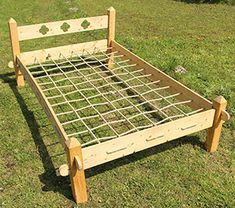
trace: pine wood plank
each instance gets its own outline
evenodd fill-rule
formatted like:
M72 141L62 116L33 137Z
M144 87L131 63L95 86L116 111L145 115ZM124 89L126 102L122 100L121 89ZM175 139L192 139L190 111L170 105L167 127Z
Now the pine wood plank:
M15 70L17 86L20 86L18 87L24 86L24 79L23 75L19 69L19 68L16 63L16 56L20 55L20 49L18 33L17 29L17 25L16 21L12 18L11 18L8 23L9 29L9 33L11 41L11 46L13 59L13 63Z
M25 40L40 38L58 35L67 34L78 32L82 32L86 31L102 29L107 28L108 22L108 18L107 14L102 16L91 17L76 19L66 20L53 22L37 24L32 25L20 26L18 27L19 39L20 41ZM68 30L64 32L61 28L64 23L68 24L69 26ZM46 34L42 34L39 30L43 28L41 27L47 28L47 32ZM86 29L82 26L84 22L84 21L88 23Z
M82 43L75 44L62 46L51 48L44 49L32 51L21 53L21 58L22 62L26 65L36 64L37 63L35 59L36 56L37 60L41 62L41 63L46 61L50 58L51 58L55 60L62 58L60 56L61 52L64 56L68 57L75 56L78 54L80 55L84 52L82 51L85 50L91 53L93 52L95 48L97 48L103 51L107 51L107 39L102 39L104 40L100 40Z
M207 140L206 138L205 147L209 152L214 152L217 150L221 133L222 127L223 122L222 115L226 108L227 104L227 102L224 97L220 96L217 96L213 102L213 108L215 109L215 113L213 125L208 131Z
M215 112L214 108L209 110L186 117L157 126L137 132L115 139L98 144L88 147L82 149L83 153L84 163L84 169L86 169L108 162L142 150L173 140L178 138L201 130L206 129L212 126Z

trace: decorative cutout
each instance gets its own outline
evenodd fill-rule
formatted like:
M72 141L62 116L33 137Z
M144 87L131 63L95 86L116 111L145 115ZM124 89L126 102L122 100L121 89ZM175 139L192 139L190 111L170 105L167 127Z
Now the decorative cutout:
M65 21L61 26L60 28L62 28L60 29L64 31L62 32L67 32L70 27L71 26L67 23Z
M86 20L84 20L81 24L81 26L84 28L82 29L86 29L90 26L90 22Z
M43 25L42 25L40 29L39 28L39 32L43 35L46 35L47 34L49 30L47 26Z

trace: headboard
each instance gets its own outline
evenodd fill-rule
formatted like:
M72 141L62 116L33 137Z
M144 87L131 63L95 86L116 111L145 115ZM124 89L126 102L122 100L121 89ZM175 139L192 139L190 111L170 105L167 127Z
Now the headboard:
M73 53L79 53L82 49L91 50L95 48L99 48L105 50L110 46L112 40L114 40L115 26L115 10L112 7L108 9L107 15L91 17L67 20L52 22L37 24L21 26L17 26L16 22L12 17L9 21L9 28L11 40L12 49L13 57L13 64L16 69L16 56L19 56L25 65L33 64L36 56L41 62L47 61L48 56L57 59L59 56L59 52L63 51L64 55L69 55ZM83 43L61 46L52 48L48 48L34 51L30 51L21 53L20 48L20 41L29 40L39 38L44 38L52 36L56 36L66 34L95 30L106 29L107 27L107 39L99 40Z

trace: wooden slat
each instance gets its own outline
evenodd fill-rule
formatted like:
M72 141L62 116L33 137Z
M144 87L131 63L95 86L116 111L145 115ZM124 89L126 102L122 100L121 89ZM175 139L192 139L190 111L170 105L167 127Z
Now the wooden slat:
M27 68L22 62L18 56L17 57L17 63L19 66L21 71L27 80L30 86L37 98L39 102L43 108L52 124L58 135L62 140L62 144L64 145L64 141L68 139L68 138L63 128L56 115L46 98L41 89L31 74Z
M212 103L208 100L204 98L197 93L193 91L174 79L155 67L145 61L125 48L115 41L112 41L112 46L114 51L118 51L122 54L125 55L124 59L128 58L129 60L130 58L129 64L137 64L137 68L142 68L144 69L143 73L149 74L153 74L152 75L149 79L156 80L161 80L161 82L159 82L159 85L164 86L170 86L169 90L168 88L167 90L172 93L176 93L179 92L182 94L176 97L180 99L181 100L187 100L191 98L192 102L186 104L195 109L203 108L207 109L211 109L212 107Z
M83 156L85 169L87 169L99 165L130 154L152 147L183 136L211 127L213 122L215 112L214 108L206 111L199 113L173 121L157 126L147 129L115 139L102 143L93 146L87 147L83 149Z
M74 54L75 57L78 54L82 54L84 50L88 51L91 53L93 52L95 48L102 49L100 50L106 51L107 49L107 39L102 39L104 40L100 40L82 43L70 45L63 46L45 49L33 51L25 52L20 55L22 62L26 65L34 64L36 63L35 58L36 57L38 61L43 62L47 61L49 57L50 57L55 60L60 58L60 54L62 53L63 55L68 57Z
M100 16L84 18L60 21L45 23L31 25L21 26L18 27L19 39L20 41L25 40L52 36L66 34L85 31L101 29L107 28L108 20L107 14L103 16ZM64 32L61 28L61 26L65 23L66 23L70 26L66 32ZM40 29L45 26L49 29L47 33L43 35L40 31ZM88 27L83 29L82 24L85 20L86 21L90 23Z

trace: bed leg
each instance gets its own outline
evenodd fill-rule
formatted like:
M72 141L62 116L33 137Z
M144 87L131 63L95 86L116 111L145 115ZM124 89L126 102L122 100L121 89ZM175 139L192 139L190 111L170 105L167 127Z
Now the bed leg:
M67 157L70 171L70 177L71 185L73 196L77 204L78 203L85 203L87 200L87 194L85 176L83 162L82 154L82 150L81 146L79 142L76 138L71 138L65 142L66 146Z
M205 143L205 147L208 152L214 152L217 150L221 133L223 120L222 117L223 113L227 111L225 111L227 104L227 102L223 96L219 96L215 98L213 102L213 107L215 110L215 114L214 118L213 125L208 131L207 138Z
M13 57L13 62L15 70L17 86L22 87L20 86L24 86L24 77L19 68L17 63L16 62L16 56L20 55L20 48L18 34L17 25L16 21L12 18L11 18L8 23L9 27L10 36L11 40L12 53Z
M110 48L112 47L112 42L115 38L115 24L116 12L114 8L112 7L110 7L107 12L108 16L108 30L107 43L107 47ZM107 52L109 55L108 63L107 63L109 68L112 69L113 67L113 54L110 54L112 52L112 49L108 49Z

